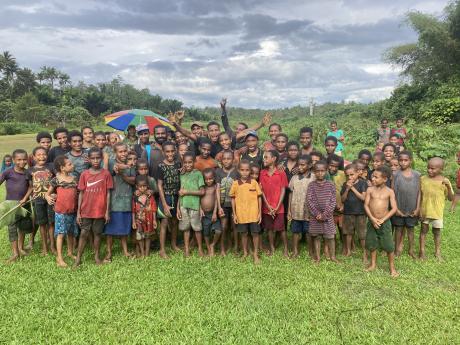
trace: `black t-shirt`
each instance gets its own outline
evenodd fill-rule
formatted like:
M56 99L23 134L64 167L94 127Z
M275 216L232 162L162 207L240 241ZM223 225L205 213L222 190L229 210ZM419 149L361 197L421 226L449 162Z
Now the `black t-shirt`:
M254 164L259 166L261 169L263 166L263 153L262 149L259 148L257 153L255 156L251 156L248 151L242 154L240 158L240 160L246 160L250 162L250 164Z
M215 157L219 152L223 150L223 149L219 142L213 142L211 141L211 152L210 154L212 158L216 158ZM199 148L200 145L203 140L210 140L208 137L202 136L203 137L198 137L196 141L194 141L195 147L195 154L196 156L200 155ZM231 149L234 150L236 144L236 140L234 135L231 135Z
M166 164L163 162L158 165L158 179L163 181L163 190L165 195L177 195L179 191L180 187L180 170L181 166L179 162L175 162L174 164L170 165Z
M348 193L347 198L344 203L344 208L343 213L346 215L364 215L365 213L364 205L364 201L360 200L351 189ZM361 193L367 191L368 186L366 181L362 179L358 179L354 186L357 191ZM345 191L347 187L346 183L344 183L341 190L341 196Z
M53 163L56 157L60 155L64 155L68 152L70 151L70 147L64 149L59 146L54 146L56 147L53 147L49 150L48 155L47 162L49 163Z
M45 166L41 167L34 166L26 170L26 178L32 186L32 198L38 198L37 201L45 201L44 197L48 191L50 184L51 179L54 177L54 171L53 167L51 163L47 163Z

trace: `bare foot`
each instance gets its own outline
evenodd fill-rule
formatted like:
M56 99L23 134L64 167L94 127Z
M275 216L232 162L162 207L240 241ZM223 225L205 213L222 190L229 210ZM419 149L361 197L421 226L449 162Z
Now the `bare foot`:
M190 252L191 251L187 250L185 251L184 252L184 257L189 257L190 256Z
M178 252L182 250L176 245L177 246L172 246L172 250L175 252Z
M225 250L221 250L220 255L223 257L225 257L227 254Z
M367 267L368 268L364 270L367 272L371 272L375 270L376 268L376 266L375 265L371 265Z
M320 263L320 259L319 258L317 259L313 258L312 260L314 264L319 265Z
M29 252L23 249L19 249L19 252L20 256L28 256L29 254Z
M56 262L58 267L64 268L69 266L67 264L64 260L58 260L57 258Z
M81 261L79 259L75 261L73 265L74 268L75 266L75 268L80 266L81 265Z
M198 251L198 256L200 257L204 257L205 256L203 251L201 250Z
M424 252L422 253L423 252L419 253L419 259L422 260L426 260L426 256Z
M12 255L11 257L6 260L7 265L8 264L16 262L19 258L19 255Z
M438 262L443 262L444 261L440 253L436 254L435 253L435 258L436 258Z
M31 250L33 249L33 243L31 242L29 242L27 246L26 245L25 249L30 251Z
M76 256L72 254L68 254L67 256L73 260L76 260Z
M261 261L258 255L254 255L254 263L255 265L259 265L261 262Z
M331 257L330 261L331 261L337 264L341 262L339 261L338 261L336 257Z
M103 261L98 258L95 258L95 264L98 265L102 265L103 263Z
M287 251L283 251L283 255L285 258L289 258L289 252Z
M103 259L103 263L106 264L110 263L112 262L112 258L111 256L107 256Z
M291 255L291 259L296 259L300 256L299 255L298 253L294 253Z
M214 257L215 255L214 245L210 245L208 252L208 254L210 257Z
M411 258L416 259L416 257L414 253L413 252L409 252L408 254Z
M391 271L390 272L391 277L395 278L399 276L399 273L395 270Z
M242 257L241 255L241 260L243 261L248 257L248 253L243 253Z
M167 252L161 251L159 253L160 258L165 259L169 259L168 255L165 253Z

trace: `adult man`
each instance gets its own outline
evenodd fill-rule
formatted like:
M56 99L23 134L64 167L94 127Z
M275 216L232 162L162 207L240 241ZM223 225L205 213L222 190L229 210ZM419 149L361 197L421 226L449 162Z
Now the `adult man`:
M164 158L161 146L167 139L167 134L166 127L160 125L154 128L154 134L155 142L150 142L150 130L146 124L141 124L136 127L137 132L139 139L139 144L134 145L134 150L139 159L140 158L146 159L149 164L149 175L155 178L158 178L157 174L158 166L163 160Z

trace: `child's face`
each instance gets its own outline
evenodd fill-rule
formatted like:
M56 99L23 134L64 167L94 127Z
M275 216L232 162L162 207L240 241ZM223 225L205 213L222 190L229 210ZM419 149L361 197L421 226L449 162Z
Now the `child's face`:
M182 144L178 146L178 152L181 158L183 158L184 154L188 151L188 146L186 144Z
M95 169L99 169L101 164L102 158L101 154L98 152L92 152L88 157L92 168Z
M240 123L238 124L237 125L235 129L235 131L237 134L241 132L246 129L247 129L247 127Z
M88 143L92 143L93 141L94 135L93 130L89 128L85 128L82 132L84 142Z
M395 154L394 150L392 146L387 146L386 148L385 146L384 153L383 151L385 157L385 161L388 162L389 162L394 158L394 154Z
M13 157L14 165L20 169L24 169L26 167L27 163L27 154L24 154L21 153L17 154Z
M142 164L138 165L137 171L138 175L148 175L149 173L149 168L147 164Z
M61 172L64 173L69 173L73 172L74 168L73 164L72 163L69 159L66 159L64 164L61 169Z
M253 152L257 149L258 143L258 139L252 136L248 136L250 137L246 138L245 143L248 149L248 151Z
M330 127L333 132L337 130L337 124L333 123L331 123Z
M309 170L309 166L307 161L302 159L298 161L298 168L299 174L304 174Z
M391 158L390 165L391 171L396 172L394 171L400 170L400 168L398 159L394 158L392 160Z
M218 138L220 133L220 127L217 125L210 125L208 128L208 135L210 140L215 143L216 142L218 142Z
M378 142L377 146L377 150L382 151L384 146L384 143L382 142Z
M231 147L231 140L228 134L221 134L219 138L219 142L223 149L230 149Z
M52 141L48 138L41 138L39 142L39 146L46 150L47 152L50 149Z
M34 159L36 162L36 164L40 166L45 165L45 164L47 160L47 151L44 149L40 149L36 151L34 155Z
M384 165L384 161L379 157L374 157L373 162L373 168L374 170Z
M118 141L119 143L119 136L115 133L111 133L109 136L109 142L110 146L112 146L116 144Z
M367 154L362 154L359 158L365 165L365 167L368 167L369 165L370 160L371 162L371 156L370 156Z
M205 185L209 187L214 185L214 174L212 173L207 173L203 175L204 179Z
M67 133L63 132L56 134L56 139L58 143L58 145L62 148L67 148L68 146L68 137Z
M403 123L403 121L399 119L399 120L396 121L396 125L398 128L402 127Z
M124 145L122 146L118 146L115 151L116 159L121 162L125 162L127 161L128 151L126 146Z
M386 128L388 125L388 121L386 120L382 120L381 123L381 128Z
M374 171L372 175L372 183L373 185L378 187L381 186L386 183L387 179L380 171Z
M311 145L312 141L312 137L311 133L307 132L303 133L301 133L300 136L299 140L302 145L304 148L308 148Z
M187 143L187 139L182 133L177 131L176 133L175 131L175 141L178 146L182 144L186 144Z
M239 169L239 173L242 179L248 179L251 173L250 166L249 164L240 164Z
M4 160L6 166L11 166L12 164L12 158L10 157L5 157Z
M97 147L102 150L106 145L106 139L104 135L97 135L95 138L95 143L96 147Z
M276 136L280 133L280 128L278 126L274 125L269 128L269 135L272 141L275 141Z
M332 161L331 161L328 166L329 173L332 175L335 175L337 172L340 166L340 162Z
M360 162L356 164L358 175L362 178L367 178L367 172L366 165L364 163Z
M409 156L404 154L399 156L399 165L401 168L401 170L405 170L411 167L412 162Z
M192 130L191 128L192 133L198 137L201 137L203 135L203 131L202 127L197 126L193 126Z
M76 152L80 152L82 149L82 138L79 136L74 136L70 138L70 145L72 150Z
M332 154L334 153L337 146L334 141L330 140L329 140L325 142L325 147L327 154Z
M222 166L226 169L230 169L233 165L234 158L232 153L228 152L227 154L227 152L223 154L222 159Z
M265 152L263 156L263 161L264 167L269 167L273 166L275 162L275 158L272 156L270 152Z
M200 145L200 153L202 157L206 159L210 156L211 150L211 145L206 143L204 143Z
M275 146L277 151L280 152L284 152L286 150L287 140L285 137L279 136L275 141Z
M186 172L191 172L193 170L194 164L193 158L189 156L185 157L184 156L183 165L183 166Z
M173 162L175 158L175 152L176 154L175 146L171 145L168 145L164 147L163 152L165 157L168 162Z
M359 175L358 171L354 169L349 169L345 171L345 176L346 174L347 181L351 181L354 182L358 179Z
M313 166L317 164L316 163L320 160L320 157L315 155L312 155L311 158L312 160L312 164Z
M133 154L128 154L127 159L127 164L131 166L132 167L136 166L137 162L137 155Z
M316 180L321 181L323 181L325 178L327 171L327 166L324 164L317 164L314 169L314 173Z
M136 134L136 128L132 126L128 128L128 136L130 137L134 137Z
M428 176L432 178L437 176L440 175L441 175L443 169L442 165L437 163L437 162L431 160L428 162L427 169Z
M391 136L389 140L390 143L394 145L397 145L398 143L398 138L395 136Z
M299 150L296 145L292 145L288 147L288 158L291 160L297 160L299 155Z
M148 185L143 181L142 182L138 182L136 185L136 189L140 192L142 193L146 193L148 189Z
M250 177L255 180L258 181L260 173L260 171L259 167L251 167L250 170Z

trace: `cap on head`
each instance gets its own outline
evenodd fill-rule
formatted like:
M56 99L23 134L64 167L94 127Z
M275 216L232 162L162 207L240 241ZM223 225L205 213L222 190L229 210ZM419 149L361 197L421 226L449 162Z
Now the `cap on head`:
M202 123L198 121L194 121L191 125L191 127L192 131L195 127L203 128L203 124Z
M149 128L147 124L141 124L137 126L136 129L137 133L139 133L145 131L149 131Z
M253 130L250 131L249 130L244 139L246 140L247 139L250 137L256 137L254 138L259 139L257 132Z

